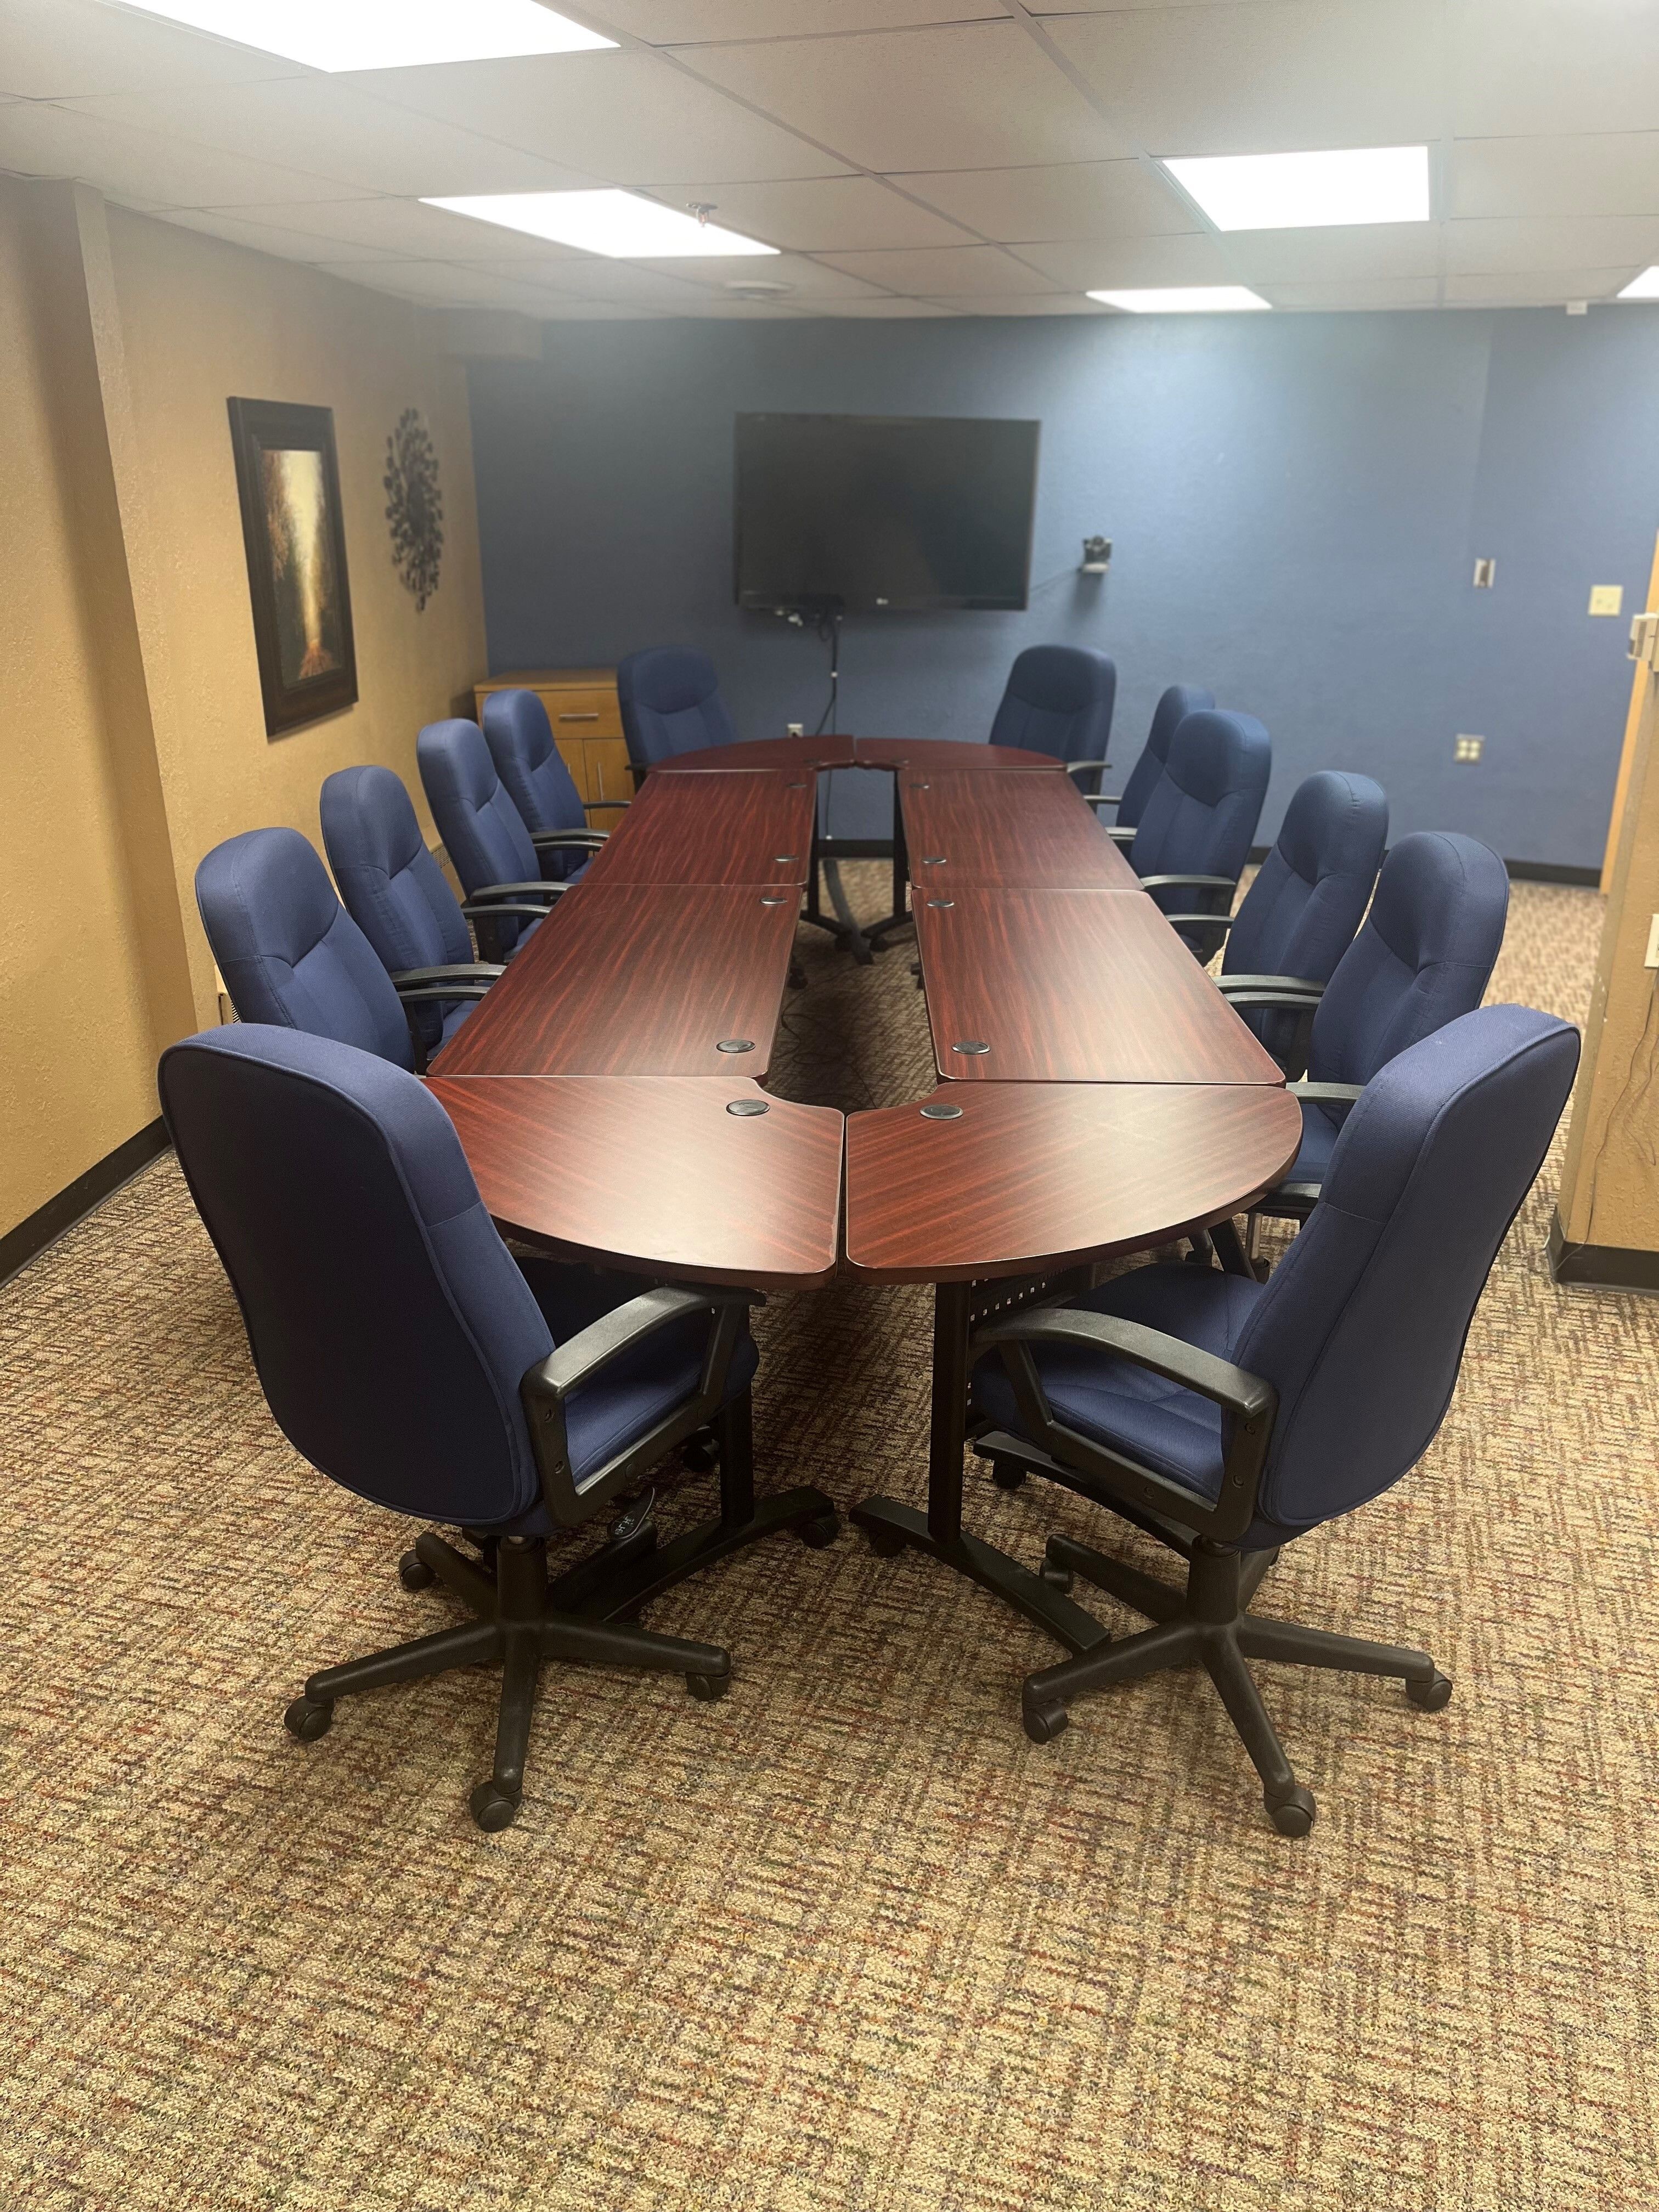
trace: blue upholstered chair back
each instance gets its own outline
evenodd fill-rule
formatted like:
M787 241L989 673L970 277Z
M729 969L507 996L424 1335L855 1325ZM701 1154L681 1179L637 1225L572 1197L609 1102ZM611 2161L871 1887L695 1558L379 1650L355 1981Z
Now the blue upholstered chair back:
M1313 1020L1308 1070L1314 1080L1364 1085L1393 1057L1480 1004L1503 941L1509 894L1508 875L1499 858L1474 839L1452 832L1418 832L1401 839L1388 854L1364 924L1336 968Z
M587 825L584 806L574 779L557 749L544 704L534 692L515 687L487 695L483 706L482 727L497 775L527 829L533 833L583 830ZM575 872L588 856L580 850L549 855L555 880Z
M990 732L992 744L1040 752L1064 761L1106 759L1116 689L1116 666L1109 656L1091 648L1065 645L1029 647L1016 657Z
M1364 776L1326 769L1306 779L1293 794L1275 842L1241 904L1227 941L1223 972L1294 976L1326 984L1354 938L1375 884L1387 841L1389 811L1385 794L1376 783ZM1249 1009L1243 1016L1272 1050L1292 1042L1297 1017L1271 1009Z
M1271 746L1267 730L1255 718L1226 710L1201 709L1185 717L1173 736L1165 765L1141 815L1129 853L1132 866L1140 877L1174 872L1224 876L1235 881L1249 860L1271 770ZM1228 898L1173 885L1151 894L1169 912L1227 911Z
M413 1064L413 1045L404 1013L385 968L363 933L340 903L320 858L307 840L292 829L271 828L241 833L207 854L195 874L198 904L211 950L240 1021L295 1030L358 1048L408 1070Z
M544 1315L483 1206L457 1135L441 1106L413 1076L335 1042L250 1025L188 1038L162 1056L159 1081L163 1111L194 1200L236 1293L264 1393L275 1419L301 1455L349 1490L424 1519L498 1526L533 1508L540 1489L518 1389L522 1375L553 1347Z
M465 719L449 719L425 726L417 736L417 763L431 810L450 860L469 897L492 884L533 882L541 877L538 859L525 823L499 776L479 726ZM495 925L504 953L516 942L523 924L508 918Z
M473 954L465 915L427 846L405 787L395 773L381 766L360 766L337 771L324 781L319 809L325 848L343 902L388 973L472 960ZM441 1006L424 1004L414 1008L427 1047L435 1047L443 1034Z
M617 683L620 709L631 763L642 769L675 756L736 740L736 732L720 694L714 665L705 655L687 647L648 648L629 655L618 665Z
M1189 714L1214 708L1214 695L1200 687L1177 684L1166 688L1155 707L1146 742L1126 781L1114 820L1119 827L1138 827L1147 800L1162 774L1176 730Z
M1505 1232L1535 1177L1571 1091L1580 1049L1577 1030L1533 1009L1505 1005L1465 1014L1389 1061L1353 1109L1336 1144L1320 1203L1272 1274L1229 1357L1276 1387L1280 1400L1261 1494L1261 1517L1288 1531L1312 1526L1377 1495L1411 1468L1435 1436L1446 1410L1476 1304Z

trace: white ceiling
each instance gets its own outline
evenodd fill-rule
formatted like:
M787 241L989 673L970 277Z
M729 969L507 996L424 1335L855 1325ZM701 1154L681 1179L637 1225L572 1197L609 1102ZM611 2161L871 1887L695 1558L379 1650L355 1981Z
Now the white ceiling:
M1606 300L1659 255L1659 0L559 0L560 9L619 41L617 51L327 76L138 14L112 0L0 0L0 169L88 180L117 202L379 289L443 305L513 308L540 319L1105 313L1081 296L1091 288L1247 283L1281 309L1367 309ZM1425 142L1433 149L1436 219L1431 224L1218 235L1161 176L1155 157ZM420 197L598 185L632 186L673 205L713 202L719 222L783 249L777 260L610 262L419 205ZM731 289L759 280L790 288L760 305Z

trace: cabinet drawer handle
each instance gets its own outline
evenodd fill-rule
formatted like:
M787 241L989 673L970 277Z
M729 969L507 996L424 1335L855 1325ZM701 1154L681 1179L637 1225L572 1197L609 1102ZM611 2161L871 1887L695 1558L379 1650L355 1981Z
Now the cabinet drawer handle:
M585 712L561 712L557 718L562 722L592 721L597 720L599 717L597 710Z

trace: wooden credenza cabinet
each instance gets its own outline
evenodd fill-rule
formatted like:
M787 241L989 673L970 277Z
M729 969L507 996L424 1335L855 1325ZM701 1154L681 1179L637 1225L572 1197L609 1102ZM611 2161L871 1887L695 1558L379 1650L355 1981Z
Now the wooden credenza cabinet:
M545 707L556 742L584 801L628 800L634 792L622 726L614 667L508 671L475 686L475 714L482 720L483 701L490 693L508 689L525 689L538 694Z

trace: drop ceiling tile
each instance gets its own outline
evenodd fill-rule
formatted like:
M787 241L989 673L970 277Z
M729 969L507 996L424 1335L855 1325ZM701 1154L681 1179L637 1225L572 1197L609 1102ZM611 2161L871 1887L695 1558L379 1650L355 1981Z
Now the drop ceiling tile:
M409 196L556 189L592 184L593 177L531 153L371 98L340 76L311 76L220 88L209 100L191 93L133 94L74 103L76 112L169 135L184 142L293 165L365 191Z
M347 258L362 258L364 252L405 254L425 259L498 261L517 253L533 258L569 252L524 233L428 207L410 198L362 198L313 204L257 205L236 210L239 219L250 225L264 222L295 228L337 242Z
M49 100L176 86L222 84L301 74L295 62L195 33L177 25L91 0L0 0L0 89L19 97Z
M813 312L818 316L836 319L936 319L951 316L952 310L939 303L918 299L890 295L877 295L866 298L849 300L830 298L813 302Z
M364 246L269 222L247 220L240 211L175 208L164 210L164 219L187 228L270 255L319 266L364 260ZM295 203L290 210L297 222L307 213L307 204ZM386 250L388 258L403 258Z
M516 258L493 264L474 264L563 295L672 307L688 307L706 296L706 288L628 263L589 255L550 256L544 261L530 261Z
M1605 269L1626 264L1642 267L1659 258L1659 216L1624 217L1528 218L1455 221L1445 226L1447 270L1462 274L1566 270L1573 268Z
M837 176L719 185L705 182L650 186L649 196L678 209L695 201L715 204L720 222L775 246L798 252L946 246L975 242L966 231L878 179L862 176Z
M1224 249L1244 281L1252 284L1277 283L1361 283L1376 278L1436 278L1441 267L1441 226L1426 222L1228 234Z
M1005 16L1000 0L594 0L605 24L660 46L711 41L733 41L774 37L876 30Z
M823 176L844 170L844 164L656 55L636 51L549 56L350 75L338 81L409 112L437 118L561 163L571 163L606 182L625 185L657 184L694 174L726 181ZM491 190L488 185L416 189Z
M327 274L404 297L446 305L486 305L538 310L545 298L535 287L469 265L409 260L375 260L330 265Z
M942 299L937 303L964 316L1073 316L1110 317L1114 311L1071 293L1036 296L989 296L963 295Z
M1531 133L1640 132L1659 122L1659 12L1645 0L1596 0L1596 5L1564 4L1564 0L1452 0L1450 13L1452 126L1461 137L1505 137Z
M1542 271L1485 271L1453 273L1446 278L1444 296L1448 305L1528 305L1558 304L1575 300L1610 301L1633 273L1628 264L1615 269Z
M340 181L197 144L174 131L137 129L76 107L21 101L0 106L0 166L27 175L80 178L116 198L153 208L196 205L227 207L243 204L337 199L346 189Z
M1379 278L1353 283L1277 283L1261 286L1263 294L1275 308L1283 310L1340 312L1436 307L1438 293L1437 279L1429 276Z
M1042 275L994 246L970 246L966 247L854 252L825 257L836 268L896 290L934 296L958 294L1007 294L1049 292L1055 288Z
M787 303L757 302L720 297L705 292L693 302L676 311L677 319L752 320L803 320L817 312L814 307L799 307Z
M1456 217L1613 216L1659 213L1659 129L1633 132L1602 132L1459 140L1452 151L1449 211Z
M1245 0L1239 5L1140 9L1049 19L1044 29L1146 149L1157 155L1242 153L1413 143L1439 137L1444 127L1441 0Z
M1168 185L1133 159L1105 161L905 174L906 189L989 239L1011 242L1184 234L1199 227L1190 210Z
M1176 237L1026 245L1019 247L1021 257L1062 288L1080 292L1093 289L1239 283L1240 279L1216 240L1206 233Z
M668 319L661 311L640 304L581 299L545 297L533 312L539 320L554 324L577 321L661 321Z
M830 263L791 254L764 258L689 257L641 260L634 264L711 289L717 294L730 294L734 284L781 283L799 295L852 297L871 293L876 287Z
M1102 159L1131 151L1021 27L1003 21L807 41L788 40L683 50L689 66L865 167L889 173Z

